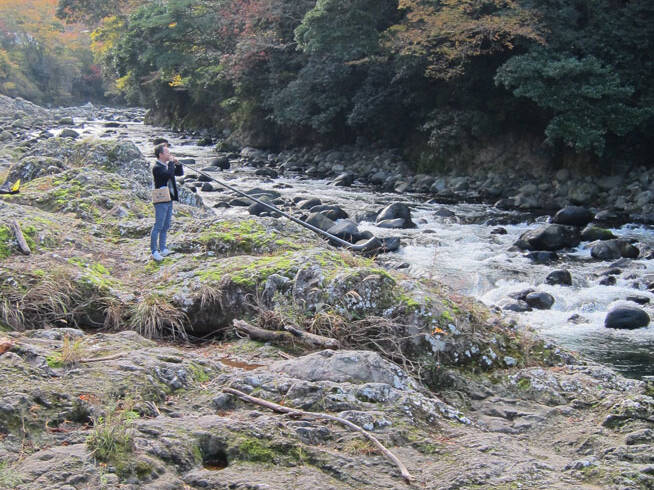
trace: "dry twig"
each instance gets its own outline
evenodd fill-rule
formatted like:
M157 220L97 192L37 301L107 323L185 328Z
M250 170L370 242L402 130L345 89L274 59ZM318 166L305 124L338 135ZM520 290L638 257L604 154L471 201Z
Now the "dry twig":
M222 391L226 393L232 394L247 402L265 407L279 413L289 414L293 416L299 416L317 419L323 419L337 422L346 426L362 434L378 448L384 455L388 459L394 463L399 469L402 476L407 482L412 482L414 478L402 462L376 438L371 434L357 425L343 418L323 413L308 412L283 406L266 400L251 396L233 388L225 387Z

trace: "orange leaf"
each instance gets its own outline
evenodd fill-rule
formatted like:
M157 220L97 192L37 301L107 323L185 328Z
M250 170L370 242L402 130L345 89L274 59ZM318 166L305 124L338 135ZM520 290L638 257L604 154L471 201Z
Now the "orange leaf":
M2 355L13 347L13 343L11 341L7 340L4 340L0 341L0 355Z

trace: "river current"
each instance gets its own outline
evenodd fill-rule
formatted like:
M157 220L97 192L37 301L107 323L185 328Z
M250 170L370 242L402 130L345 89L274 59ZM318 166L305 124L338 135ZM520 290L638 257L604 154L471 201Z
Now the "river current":
M638 296L651 301L642 307L654 318L654 294L646 288L654 281L654 260L637 259L623 263L615 285L600 285L600 280L613 263L593 260L586 242L567 254L561 253L559 262L547 265L534 264L520 251L509 249L523 232L547 221L547 217L500 210L485 204L429 204L427 195L380 193L356 183L350 188L335 187L323 180L311 180L301 175L286 175L272 180L254 176L255 169L233 160L231 170L215 172L216 178L244 191L254 187L274 189L289 199L296 196L319 197L325 202L340 205L352 218L380 209L393 202L403 202L411 205L413 221L419 226L409 230L389 230L376 227L372 222L359 222L359 230L368 230L377 236L401 236L402 248L381 258L399 266L413 277L429 277L443 282L458 292L472 296L492 308L509 294L531 288L551 294L556 299L552 309L520 313L504 312L519 324L531 326L544 337L597 361L610 365L628 377L654 377L654 326L633 330L612 330L604 327L604 318L611 307L621 303L638 306L626 298L630 296ZM196 146L195 140L169 130L122 120L119 127L108 129L104 119L76 118L74 128L84 136L125 139L134 142L147 157L152 154L152 139L165 136L172 145L171 152L179 158L194 158L198 169L207 167L216 154L212 147ZM616 236L637 239L641 248L654 249L654 228L628 224L612 231ZM543 280L554 269L569 269L573 279L572 286L547 285ZM206 204L210 205L225 196L225 192L200 192ZM247 208L216 209L219 215L246 216ZM436 213L444 208L452 212L453 216L443 217ZM506 234L491 233L498 225L506 229ZM55 135L62 128L53 128ZM122 119L118 110L116 120Z

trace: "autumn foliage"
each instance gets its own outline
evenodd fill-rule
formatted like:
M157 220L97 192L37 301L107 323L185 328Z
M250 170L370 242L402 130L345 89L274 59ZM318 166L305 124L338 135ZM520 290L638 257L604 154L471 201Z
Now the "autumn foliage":
M470 148L511 132L540 136L544 150L563 163L566 154L583 154L600 166L618 159L649 163L647 139L654 129L654 4L649 0L364 0L19 0L1 2L0 80L6 94L20 86L36 99L66 94L61 81L49 86L38 67L48 65L51 80L88 80L98 77L75 21L91 26L91 48L109 93L128 102L152 108L152 121L180 127L210 127L243 143L265 146L370 142L405 148L421 170L430 170L461 158Z
M93 65L89 48L88 35L83 32L84 26L74 24L66 25L55 17L57 0L0 0L0 92L12 96L21 96L42 103L48 102L65 103L76 99L86 99L90 93L81 93L79 89L83 86L87 89L94 84L100 85L99 71Z

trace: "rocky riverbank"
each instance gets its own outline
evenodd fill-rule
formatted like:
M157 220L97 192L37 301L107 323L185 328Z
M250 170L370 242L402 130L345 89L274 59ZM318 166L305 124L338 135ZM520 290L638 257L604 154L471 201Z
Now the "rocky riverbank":
M397 468L364 438L336 423L286 417L247 403L223 391L229 387L289 407L338 416L372 433L408 467L415 488L649 488L654 482L653 442L654 401L651 383L628 379L570 354L499 317L478 302L456 294L433 280L412 278L369 259L330 247L295 224L260 216L220 219L188 187L178 207L170 239L174 253L159 264L149 261L148 237L152 219L148 195L149 164L132 142L47 135L49 128L65 123L66 111L47 111L20 101L3 100L1 137L8 176L24 180L19 194L0 196L0 376L3 392L0 409L0 485L12 488L366 488L406 488ZM234 320L245 321L268 332L289 334L267 343L247 339L234 328ZM339 349L325 350L302 341L302 332L332 340ZM245 149L239 156L268 169L276 160ZM23 255L11 225L16 222L32 253Z

